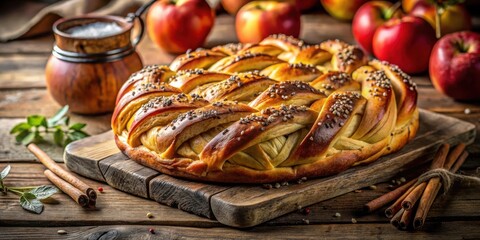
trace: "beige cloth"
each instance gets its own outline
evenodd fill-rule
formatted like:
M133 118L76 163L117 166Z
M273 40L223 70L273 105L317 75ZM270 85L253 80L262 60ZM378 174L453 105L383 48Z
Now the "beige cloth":
M149 0L64 0L60 1L50 0L0 0L0 41L7 41L16 39L29 37L49 32L51 32L52 26L55 21L61 18L77 16L85 14L111 15L126 16L127 13L134 11Z

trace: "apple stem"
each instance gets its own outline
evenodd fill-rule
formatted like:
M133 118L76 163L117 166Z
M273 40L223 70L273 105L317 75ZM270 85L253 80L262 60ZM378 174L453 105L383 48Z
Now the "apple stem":
M435 27L436 37L437 39L441 38L441 15L443 11L443 8L438 5L435 5Z
M384 19L387 20L391 19L392 18L394 14L401 5L401 1L394 3L390 8L388 8L384 15Z

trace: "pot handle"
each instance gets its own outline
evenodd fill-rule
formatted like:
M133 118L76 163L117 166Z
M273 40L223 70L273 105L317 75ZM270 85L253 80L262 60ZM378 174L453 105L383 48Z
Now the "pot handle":
M141 40L143 36L144 32L145 24L141 17L141 15L157 0L150 0L150 1L143 5L134 13L129 13L126 18L127 21L131 23L134 23L135 19L139 19L138 20L140 27L140 29L138 34L137 37L134 38L132 42L132 46L135 48Z

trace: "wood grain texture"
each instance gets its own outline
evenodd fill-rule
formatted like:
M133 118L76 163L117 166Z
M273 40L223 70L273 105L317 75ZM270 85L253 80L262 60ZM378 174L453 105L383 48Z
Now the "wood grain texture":
M36 162L37 160L34 155L29 152L25 146L16 143L14 135L9 134L10 130L17 124L21 122L27 120L21 119L8 119L0 118L0 162ZM63 149L53 144L43 143L39 143L38 146L45 151L49 153L50 157L57 162L63 162Z
M480 228L478 228L478 222L458 221L451 222L439 222L427 224L423 231L412 232L400 231L390 225L385 223L359 224L333 224L290 226L265 226L243 230L221 227L202 229L187 227L157 226L127 225L97 226L50 228L44 228L32 227L28 228L12 227L0 227L1 232L0 239L9 239L21 237L19 239L36 239L40 238L55 239L168 239L280 239L395 239L476 239L480 238ZM56 234L59 229L65 230L68 234L64 235ZM155 233L153 234L149 232L149 228L153 228Z
M159 173L153 169L147 168L135 162L127 160L129 161L119 161L115 162L109 166L103 174L106 181L109 185L118 189L135 195L140 197L149 198L149 183L152 178L159 175Z
M48 56L47 54L33 55L28 56L19 54L15 54L7 56L0 56L0 81L2 89L16 89L23 88L21 89L34 88L45 88L45 77L44 70L45 66Z
M163 175L159 175L149 182L151 178L156 172L129 160L117 162L107 157L100 161L100 166L106 170L101 170L107 182L112 186L139 196L147 196L145 192L150 188L150 194L151 198L161 203L203 216L216 219L223 224L238 227L251 227L285 214L294 211L300 206L305 206L338 196L351 191L380 182L388 180L399 172L426 162L441 143L448 142L453 145L462 142L471 143L475 137L475 125L442 115L421 110L419 131L416 138L399 152L386 156L369 165L355 167L332 177L310 180L303 184L293 184L276 189L267 190L258 185L228 186L220 186L178 179ZM78 161L98 161L98 159L89 160L93 156L91 151L82 149L95 149L105 145L103 142L108 141L109 132L101 135L85 139L77 146L72 144L70 150L71 154L66 154L67 164L70 156L75 156ZM137 174L143 169L149 169L151 173L145 175ZM79 162L78 166L89 165Z
M53 199L57 202L52 204L45 204L45 208L42 214L38 215L26 211L21 208L18 195L10 193L6 195L0 195L0 226L85 226L103 224L124 224L169 225L186 226L205 227L222 226L217 222L178 210L152 201L141 198L122 192L102 183L81 177L79 178L96 190L99 186L104 189L103 193L98 193L96 209L85 209L81 207L66 195L62 193L53 195ZM41 164L31 163L16 163L12 165L12 169L4 184L8 186L26 186L51 184L43 174L44 168ZM146 217L147 212L151 212L154 217L150 219ZM0 169L4 168L7 165L1 162Z
M154 200L160 203L202 216L213 219L215 218L210 207L210 200L212 196L229 188L231 186L218 184L206 184L187 180L179 179L166 175L161 175L152 179L149 184L150 186L150 197Z
M116 158L116 154L120 153L123 156L115 145L112 132L110 131L97 135L96 138L91 138L83 139L70 143L65 149L65 161L66 165L69 169L86 177L101 181L105 181L103 174L99 166L98 162L103 159L110 156ZM86 157L89 161L84 161Z

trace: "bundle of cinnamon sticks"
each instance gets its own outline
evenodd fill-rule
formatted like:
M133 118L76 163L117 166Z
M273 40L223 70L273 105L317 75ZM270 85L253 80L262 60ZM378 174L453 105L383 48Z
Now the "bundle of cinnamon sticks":
M44 172L45 175L52 183L78 203L81 207L89 207L93 208L95 207L97 195L94 189L90 187L82 181L73 175L69 172L63 169L60 165L55 162L43 151L35 144L31 143L27 147L30 152L32 152L47 169Z
M460 143L450 152L450 144L442 144L436 153L430 167L429 171L421 176L410 181L394 190L371 201L363 206L367 212L372 212L382 207L390 202L395 201L392 205L385 210L385 215L391 219L390 223L401 230L412 229L417 230L423 226L427 215L432 205L442 186L441 178L435 173L432 178L432 173L449 171L454 174L461 166L469 154L465 151L466 144Z

